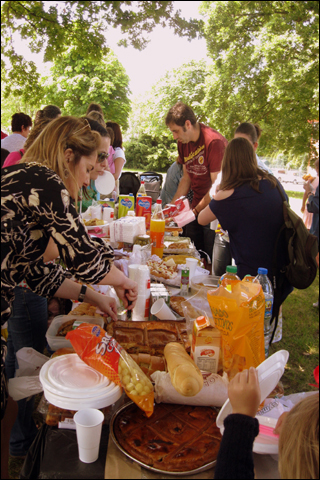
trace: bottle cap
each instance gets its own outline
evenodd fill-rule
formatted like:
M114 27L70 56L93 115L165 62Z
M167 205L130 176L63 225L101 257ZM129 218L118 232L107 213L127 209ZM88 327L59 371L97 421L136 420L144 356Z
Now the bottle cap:
M160 199L161 198L157 199L156 203L158 204L162 204L162 200Z
M133 193L129 193L129 196L134 196Z
M268 273L268 269L264 268L258 268L258 274L262 274L263 276L263 274L267 275Z
M230 273L235 273L236 275L237 271L237 266L227 266L226 269L226 271Z

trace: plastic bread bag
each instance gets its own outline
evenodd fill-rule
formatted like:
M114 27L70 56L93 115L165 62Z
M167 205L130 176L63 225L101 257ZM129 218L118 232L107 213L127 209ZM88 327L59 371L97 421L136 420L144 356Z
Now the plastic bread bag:
M154 405L154 390L151 382L132 358L105 330L95 325L84 323L74 330L69 332L66 337L71 343L74 349L81 359L87 364L104 375L116 384L123 387L129 398L140 408L146 413L147 417L152 416Z
M171 381L170 374L162 371L156 371L150 376L155 383L155 399L156 403L183 404L201 406L210 406L221 407L228 398L228 379L226 373L222 378L220 375L208 372L201 372L203 377L203 388L195 395L191 397L187 397L177 392L177 391L173 386Z
M184 302L181 303L184 314L186 321L186 326L189 337L192 333L194 321L200 316L205 316L213 326L213 319L209 303L207 297L207 289L201 288L195 295L189 298Z
M226 288L222 286L214 290L208 290L207 297L211 310L215 327L221 331L222 337L223 361L223 371L228 374L229 381L239 372L252 366L256 367L265 360L264 339L264 323L265 301L261 285L251 283L237 282L230 293Z

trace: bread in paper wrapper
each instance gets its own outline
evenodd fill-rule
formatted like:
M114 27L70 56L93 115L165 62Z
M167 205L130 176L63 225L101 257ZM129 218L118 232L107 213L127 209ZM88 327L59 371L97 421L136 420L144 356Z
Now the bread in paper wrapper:
M220 375L208 372L202 372L203 380L203 387L199 393L191 397L187 397L178 393L171 383L170 374L162 371L156 371L151 375L151 379L155 382L155 399L156 403L163 403L200 406L212 406L221 407L228 398L228 382L226 374L222 378Z
M87 364L104 375L116 384L123 387L129 398L139 406L145 412L148 417L153 414L154 394L153 387L151 382L136 363L126 351L120 346L116 340L103 329L96 325L83 323L76 329L68 333L66 338L70 341L74 349L81 359Z

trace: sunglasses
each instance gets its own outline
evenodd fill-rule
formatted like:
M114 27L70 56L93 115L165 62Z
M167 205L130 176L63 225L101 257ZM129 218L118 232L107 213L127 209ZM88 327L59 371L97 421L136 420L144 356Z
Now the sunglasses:
M109 153L103 152L99 152L98 155L97 159L98 163L101 163L109 157Z

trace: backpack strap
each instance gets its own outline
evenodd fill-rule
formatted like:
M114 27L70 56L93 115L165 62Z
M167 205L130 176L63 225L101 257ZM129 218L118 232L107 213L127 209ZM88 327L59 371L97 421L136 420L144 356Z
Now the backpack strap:
M22 150L19 150L19 152L21 156L21 159L23 157L24 153Z

